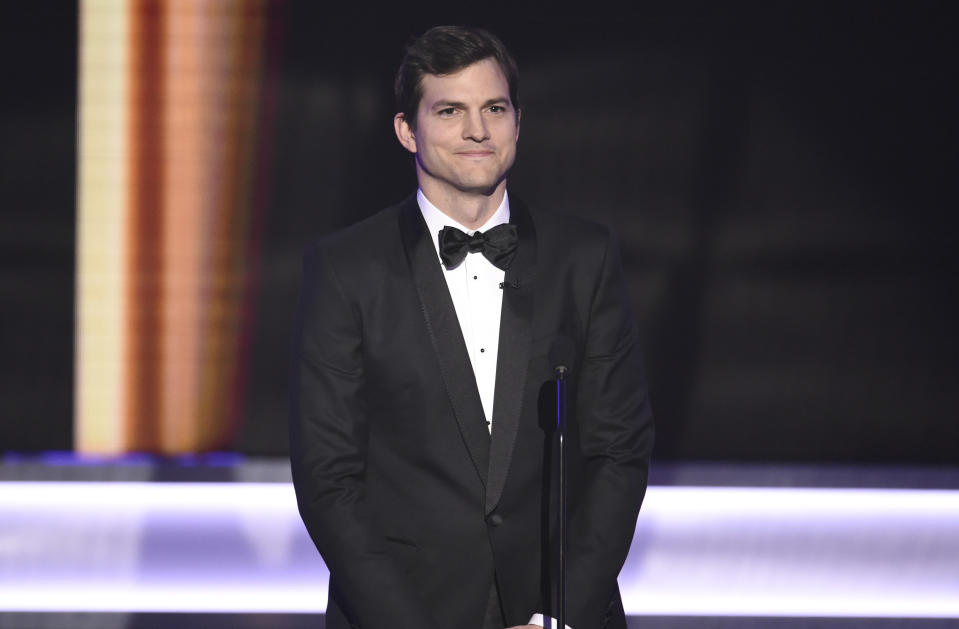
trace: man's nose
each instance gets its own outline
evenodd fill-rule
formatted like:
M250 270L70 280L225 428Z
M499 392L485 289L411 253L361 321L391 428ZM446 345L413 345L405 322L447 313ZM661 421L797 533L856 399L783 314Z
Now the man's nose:
M483 141L489 138L488 128L481 112L471 112L465 117L463 133L464 139L470 139L478 142Z

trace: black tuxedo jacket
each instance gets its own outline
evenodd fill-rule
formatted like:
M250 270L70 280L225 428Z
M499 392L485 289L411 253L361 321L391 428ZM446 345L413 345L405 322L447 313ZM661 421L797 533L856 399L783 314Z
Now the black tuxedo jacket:
M533 612L557 615L549 581L549 475L552 435L543 427L556 423L549 352L560 336L572 340L576 349L569 388L569 522L567 623L575 629L596 629L614 617L622 621L616 578L628 552L645 489L653 431L635 324L628 303L618 255L608 230L583 220L530 211L511 196L511 222L517 225L520 242L504 286L491 436L487 427L467 351L438 257L414 196L318 243L307 252L295 337L291 397L291 453L293 476L300 513L331 574L327 627L368 629L481 627L494 574L507 626L526 623Z

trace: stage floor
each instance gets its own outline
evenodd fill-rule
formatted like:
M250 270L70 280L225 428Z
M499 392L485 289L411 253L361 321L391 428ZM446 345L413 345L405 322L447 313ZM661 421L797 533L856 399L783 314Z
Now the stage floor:
M325 629L325 620L323 614L188 614L20 613L0 613L0 628L5 629ZM956 619L826 618L807 618L702 616L690 617L668 616L631 616L627 618L628 629L955 629L959 624ZM398 625L397 629L406 629Z
M959 468L665 464L654 464L650 486L619 583L632 627L704 628L709 627L959 627ZM329 574L299 521L285 460L252 460L230 455L163 460L135 456L119 460L77 460L64 454L39 457L5 457L0 468L0 627L322 627Z

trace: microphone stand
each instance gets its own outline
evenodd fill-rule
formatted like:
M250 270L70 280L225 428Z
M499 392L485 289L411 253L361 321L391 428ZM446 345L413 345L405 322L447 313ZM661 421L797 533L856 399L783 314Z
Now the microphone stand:
M566 441L567 431L567 366L561 364L555 367L556 387L557 430L559 447L558 458L559 496L558 505L559 517L558 566L558 627L562 629L566 629L566 566L567 526L567 445Z

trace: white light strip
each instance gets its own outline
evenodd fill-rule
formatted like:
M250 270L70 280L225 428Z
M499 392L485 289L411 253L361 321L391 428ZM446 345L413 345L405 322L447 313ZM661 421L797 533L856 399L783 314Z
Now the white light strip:
M881 617L959 617L959 491L759 488L652 487L649 491L638 524L632 550L620 579L627 611L635 614L694 615Z
M748 488L650 487L640 516L632 550L620 578L627 613L635 615L927 617L959 618L959 491ZM0 482L0 611L199 612L323 612L327 601L328 573L300 522L290 484L220 483L184 484L162 483Z

